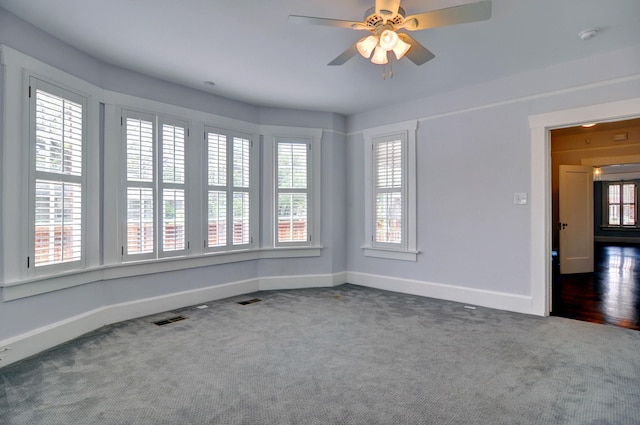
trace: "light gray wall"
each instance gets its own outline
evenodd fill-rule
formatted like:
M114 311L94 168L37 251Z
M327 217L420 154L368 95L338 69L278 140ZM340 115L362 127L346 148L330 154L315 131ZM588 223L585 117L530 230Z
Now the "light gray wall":
M167 82L102 62L53 37L0 7L0 42L50 65L102 88L144 98L254 123L258 123L259 107Z
M347 270L455 286L520 295L531 295L531 241L531 205L514 205L513 200L515 192L531 192L531 136L529 122L530 115L632 98L640 96L640 48L622 50L601 56L534 71L489 83L352 116L347 119L348 139L348 257ZM362 248L364 228L361 218L364 214L363 129L418 118L417 148L418 248L421 252L416 263L364 257Z
M322 187L322 220L321 237L324 248L320 257L289 259L256 260L96 282L8 302L0 302L0 341L54 323L106 306L165 295L173 293L262 277L298 275L328 274L345 271L346 261L345 231L346 227L345 210L344 158L346 150L345 117L334 113L266 108L230 100L142 75L103 63L52 37L0 8L0 44L6 45L107 90L119 92L257 124L319 128L323 128L322 164L328 168L321 171ZM2 79L0 93L4 92ZM3 134L0 130L0 148Z

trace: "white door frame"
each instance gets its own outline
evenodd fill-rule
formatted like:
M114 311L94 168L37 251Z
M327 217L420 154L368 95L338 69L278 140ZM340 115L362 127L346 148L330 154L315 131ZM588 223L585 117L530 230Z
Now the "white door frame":
M549 315L551 304L551 209L552 205L551 182L551 168L550 133L551 129L575 126L587 122L616 121L640 117L640 97L631 99L529 116L529 121L531 132L531 243L531 270L530 283L532 304L531 313L538 315Z

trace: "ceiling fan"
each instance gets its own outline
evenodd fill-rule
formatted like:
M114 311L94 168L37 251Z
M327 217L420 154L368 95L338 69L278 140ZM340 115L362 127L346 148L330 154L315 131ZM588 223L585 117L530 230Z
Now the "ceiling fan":
M405 56L417 65L422 65L436 56L405 32L398 32L398 30L414 31L457 24L486 20L491 17L491 1L487 0L406 16L404 9L400 7L400 0L375 0L375 6L365 11L363 22L294 15L289 15L289 22L305 24L345 28L368 31L369 35L365 36L334 59L327 65L342 65L358 53L376 64L388 64L388 52L392 51L398 60Z

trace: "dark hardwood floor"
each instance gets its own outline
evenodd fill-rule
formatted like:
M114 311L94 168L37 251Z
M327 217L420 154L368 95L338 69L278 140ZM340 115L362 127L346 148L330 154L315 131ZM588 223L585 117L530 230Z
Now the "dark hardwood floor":
M604 244L596 244L594 252L594 273L559 275L558 263L554 261L552 301L552 315L585 321L613 325L632 329L640 330L640 246L615 246Z

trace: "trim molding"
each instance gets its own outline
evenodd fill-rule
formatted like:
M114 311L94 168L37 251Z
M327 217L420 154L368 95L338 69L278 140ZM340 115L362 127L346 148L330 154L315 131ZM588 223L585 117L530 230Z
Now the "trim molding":
M233 297L262 290L293 289L336 286L346 282L346 272L331 274L265 277L234 282L186 291L179 292L101 307L33 330L11 338L0 341L0 368L61 344L106 325L190 306L205 302Z
M259 279L259 290L273 290L296 289L310 288L327 287L334 287L346 283L347 271L333 274L311 275L286 276L264 277Z
M532 307L532 297L501 292L491 291L451 285L376 275L354 272L347 272L347 281L352 284L385 290L468 304L490 308L528 314L534 314Z
M159 313L178 308L182 308L204 302L221 299L258 291L259 289L258 278L241 281L143 299L102 307L41 327L20 335L0 341L0 367L6 366L73 339L106 325Z

